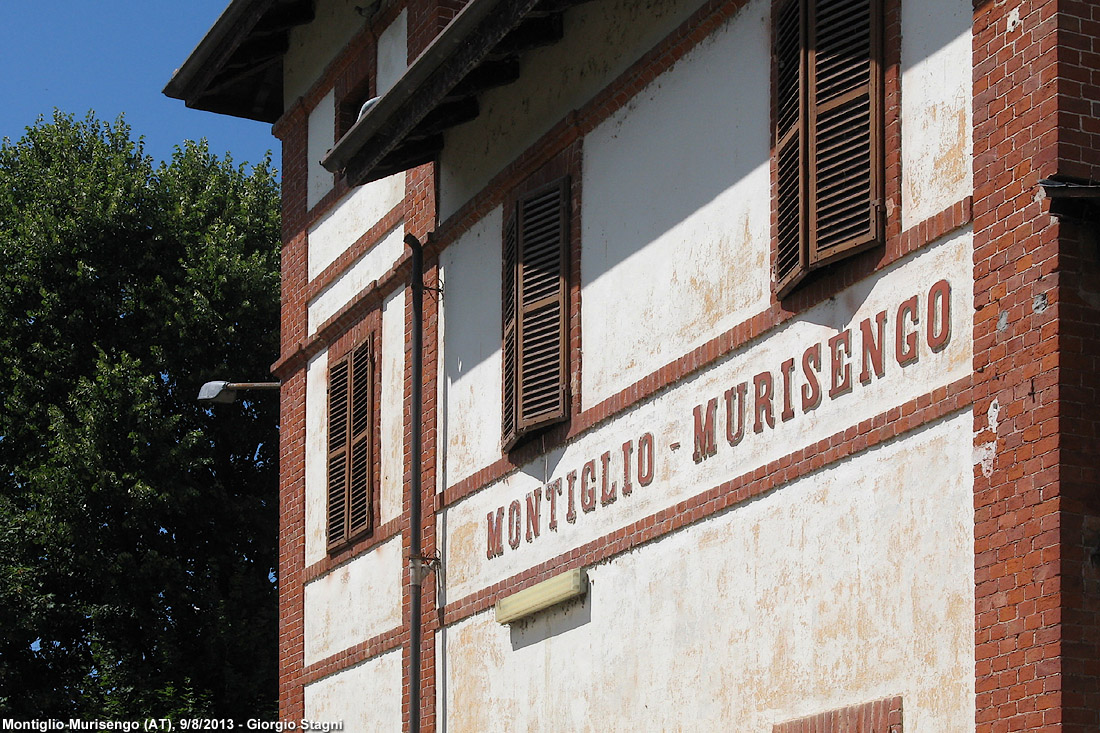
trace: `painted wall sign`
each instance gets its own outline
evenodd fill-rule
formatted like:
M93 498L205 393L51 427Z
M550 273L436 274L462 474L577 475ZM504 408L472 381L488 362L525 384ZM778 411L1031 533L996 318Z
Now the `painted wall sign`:
M939 280L924 295L914 295L901 302L892 313L882 310L860 322L858 329L846 328L825 341L808 345L800 356L792 356L779 364L778 369L762 371L726 390L724 394L694 408L694 461L699 464L718 451L717 422L720 412L724 417L726 443L732 447L742 442L747 429L760 433L776 427L776 421L786 422L817 409L826 397L831 400L852 391L855 378L863 385L886 376L887 360L891 358L902 368L918 362L923 348L939 353L949 343L951 335L951 288L947 280Z
M626 440L616 452L616 470L612 470L612 450L604 451L599 457L587 460L579 470L575 469L527 493L523 499L515 499L507 507L501 506L487 515L487 557L491 559L503 555L505 534L509 548L517 550L523 538L529 543L539 539L543 524L543 501L545 505L546 528L550 531L558 531L561 516L567 524L574 524L578 517L578 508L583 515L592 512L599 506L609 506L621 496L626 498L632 495L635 486L646 487L652 482L655 470L654 439L652 433L645 433L636 440Z
M825 400L834 400L852 392L856 381L863 385L898 374L921 360L921 354L941 352L951 340L951 285L942 278L923 293L915 294L820 341L809 344L771 368L734 380L724 392L694 406L690 419L693 430L692 460L698 465L718 453L720 444L733 448L741 444L748 432L759 434L817 410ZM486 557L491 560L539 539L544 530L557 533L563 524L574 525L580 517L633 496L635 489L648 487L655 474L658 450L652 432L646 432L606 451L506 504L497 507L486 515ZM668 451L679 450L679 442L670 443Z

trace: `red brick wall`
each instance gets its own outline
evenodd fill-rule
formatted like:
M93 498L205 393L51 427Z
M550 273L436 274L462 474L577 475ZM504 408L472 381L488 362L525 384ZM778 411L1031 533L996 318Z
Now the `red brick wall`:
M959 395L974 399L976 449L996 446L990 471L975 466L976 715L979 731L1095 730L1100 720L1100 575L1094 555L1100 542L1097 456L1100 398L1093 379L1100 370L1100 289L1095 231L1098 227L1061 223L1048 216L1048 203L1036 199L1038 179L1055 173L1098 178L1100 84L1097 3L1084 0L1026 0L1014 6L978 2L974 31L974 135L975 347L973 387L959 386ZM282 379L280 587L280 712L284 720L303 716L304 450L304 357L318 347L306 344L306 212L305 106L290 110L275 128L284 145L283 349L278 371ZM436 304L429 292L425 300L424 518L424 554L434 554L435 469L435 386ZM570 431L584 430L657 389L714 361L747 337L739 330L670 365L651 380L577 418ZM566 145L671 62L654 52L584 108L559 136ZM422 238L436 229L434 169L429 164L407 174L406 230ZM423 730L435 726L434 632L442 620L431 575L424 585ZM464 4L461 0L417 0L409 5L410 61ZM698 26L680 29L663 48L677 58L702 38L739 3L710 2L697 16ZM498 199L509 176L502 173L487 192L448 222L445 240L429 246L427 280L434 283L439 248L481 210ZM307 97L314 100L353 68L353 58L345 52ZM446 492L448 502L512 467L503 463ZM792 316L777 305L744 329L758 335ZM372 300L339 316L328 331L341 331L377 304ZM405 594L404 627L377 648L407 645L408 598ZM898 256L890 244L883 262L866 262L857 269L860 277ZM384 278L387 289L408 277L401 265ZM343 190L338 187L311 215L330 208ZM446 610L451 621L469 611L461 602ZM1009 12L1019 9L1021 25L1009 29ZM405 471L415 470L406 434ZM989 425L990 405L998 405L996 431ZM889 240L904 243L908 234L893 229ZM408 506L399 524L407 537ZM613 537L600 552L616 551ZM494 588L477 605L491 604ZM703 514L690 514L682 522L697 521Z
M1060 410L1061 450L1063 626L1063 696L1066 731L1100 731L1100 467L1100 393L1096 381L1100 371L1100 207L1096 207L1090 221L1065 221L1061 224L1059 327ZM1059 37L1059 174L1100 181L1100 5L1093 0L1062 0L1058 19Z
M307 242L305 233L307 169L307 111L298 104L286 114L273 131L282 139L283 180L282 184L283 212L281 355L274 372L282 380L280 420L280 519L278 579L279 591L279 710L281 719L300 719L304 713L303 689L298 679L304 664L303 590L304 547L305 385L304 362L292 370L277 368L279 364L287 365L287 356L299 349L306 337L307 305L305 290L307 279Z
M1098 723L1097 662L1097 598L1089 546L1096 547L1096 480L1097 396L1090 384L1098 361L1097 310L1084 296L1085 281L1096 272L1095 249L1087 253L1078 228L1049 216L1049 202L1038 198L1038 180L1055 174L1090 175L1095 171L1097 58L1090 50L1096 36L1095 3L1036 0L1015 4L979 3L975 10L974 69L975 402L975 445L980 454L993 447L992 466L975 466L976 675L978 731L1096 731ZM989 417L993 404L998 418L993 431Z
M779 724L773 726L772 733L902 733L902 697L895 697L889 699L847 707Z
M408 4L409 11L408 20L409 58L410 62L415 59L450 21L465 5L468 0L411 0Z
M1060 385L1059 424L1061 431L1062 560L1064 696L1066 731L1100 731L1100 390L1097 386L1100 364L1100 269L1097 259L1097 237L1100 221L1085 224L1069 223L1062 224L1062 290L1059 306Z
M1100 81L1100 6L1093 0L1060 0L1057 22L1059 38L1058 55L1059 66L1058 99L1058 148L1059 170L1061 174L1100 182Z

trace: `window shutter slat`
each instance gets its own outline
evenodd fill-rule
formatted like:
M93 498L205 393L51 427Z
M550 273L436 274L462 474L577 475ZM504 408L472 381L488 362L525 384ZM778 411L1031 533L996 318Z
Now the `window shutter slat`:
M348 484L348 538L357 533L369 529L371 525L371 493L370 478L371 462L369 436L365 436L352 444L352 448Z
M328 542L330 546L343 542L346 537L346 520L347 516L346 487L347 464L345 452L341 451L338 455L330 455L328 469Z
M502 370L503 374L502 417L502 441L507 449L516 439L516 394L517 390L516 325L516 272L517 252L516 219L513 215L509 220L505 230L502 263L502 315L503 319L502 340Z
M332 549L353 540L373 527L373 353L370 341L355 349L349 356L331 367L329 374L328 403L327 525L328 547Z
M566 365L566 247L568 239L568 190L565 178L520 200L518 210L518 266L519 289L517 342L519 399L517 406L517 431L530 430L566 417L565 383Z
M568 178L563 178L519 198L513 215L505 224L502 264L502 378L503 385L502 440L504 449L509 450L528 432L567 418L568 298L569 191Z
M350 378L348 361L343 361L330 368L328 391L328 454L327 477L327 534L329 546L343 542L347 535L347 457L348 409Z
M781 296L797 284L806 274L805 221L804 141L802 127L804 112L803 60L804 10L801 0L791 0L778 8L774 42L776 71L776 138L775 145L777 188L777 241L774 279L777 292Z
M882 198L881 159L880 49L878 1L874 0L815 0L808 47L809 160L808 194L810 210L808 261L812 268L881 241L881 218L878 213Z
M348 509L348 538L371 529L373 512L372 501L372 454L373 376L373 355L369 341L356 349L352 357L352 382L351 397L352 433L350 437L350 455L347 497Z
M353 440L359 435L369 430L371 417L371 393L373 385L370 378L372 357L369 344L363 344L356 349L352 358L352 397L351 404Z

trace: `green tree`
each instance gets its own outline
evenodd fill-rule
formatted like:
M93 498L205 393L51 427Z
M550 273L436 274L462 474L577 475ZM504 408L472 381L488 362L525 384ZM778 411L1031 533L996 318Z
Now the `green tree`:
M0 525L0 717L28 718L81 716L118 719L172 714L244 717L272 714L276 693L275 541L277 529L277 403L271 393L211 411L196 404L197 389L209 378L264 379L278 349L278 187L268 160L248 171L209 154L205 143L185 143L169 162L155 166L121 119L113 124L55 113L51 122L40 120L17 142L0 146Z

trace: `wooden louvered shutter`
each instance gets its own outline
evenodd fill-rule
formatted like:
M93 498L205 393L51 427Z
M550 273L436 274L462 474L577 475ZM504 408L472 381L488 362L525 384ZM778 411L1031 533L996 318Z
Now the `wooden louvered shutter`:
M373 396L373 355L369 342L357 347L351 358L351 428L349 438L350 455L349 459L347 503L348 526L347 531L349 540L371 529L373 512L372 501L372 434Z
M502 367L503 377L502 442L506 450L514 443L517 437L516 411L517 377L517 365L516 342L517 332L516 311L517 295L516 288L517 242L516 217L510 217L505 229L502 262Z
M517 214L518 227L517 310L517 432L523 432L566 418L566 397L567 301L566 272L568 232L568 188L566 179L559 180L519 200Z
M774 41L776 74L775 87L775 145L777 188L777 240L774 278L776 291L782 295L804 277L808 267L806 247L806 186L803 174L805 168L804 133L805 106L804 61L805 8L802 0L788 0L777 9Z
M882 158L881 0L810 0L806 68L810 174L808 178L809 218L809 266L821 265L882 240L883 163Z
M328 546L332 548L355 539L372 528L373 510L373 443L372 439L373 393L373 356L369 342L356 348L349 357L330 368L328 399L328 435L327 522Z
M350 377L350 363L346 360L334 365L330 370L328 390L328 459L327 482L327 535L329 548L342 543L347 539L347 480Z
M503 302L504 446L508 450L524 433L567 418L567 279L569 234L568 179L562 178L523 197L516 203L516 214L505 230Z

